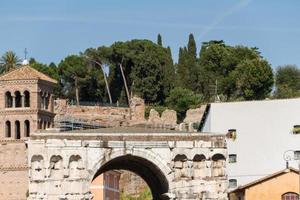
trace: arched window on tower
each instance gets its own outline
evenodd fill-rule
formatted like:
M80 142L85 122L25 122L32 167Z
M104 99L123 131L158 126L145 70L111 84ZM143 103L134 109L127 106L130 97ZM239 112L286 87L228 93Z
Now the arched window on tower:
M5 137L10 138L11 136L11 122L10 121L6 121L5 126Z
M20 139L21 138L20 129L20 121L16 120L18 121L15 121L15 139Z
M25 90L27 91L24 91L24 106L26 107L30 107L30 95L29 91Z
M22 106L21 99L21 93L18 91L16 91L15 94L15 107L21 107Z
M30 135L30 124L29 120L25 120L24 123L24 133L25 137L29 137Z
M5 107L7 108L11 108L12 106L12 96L10 92L8 90L5 94Z

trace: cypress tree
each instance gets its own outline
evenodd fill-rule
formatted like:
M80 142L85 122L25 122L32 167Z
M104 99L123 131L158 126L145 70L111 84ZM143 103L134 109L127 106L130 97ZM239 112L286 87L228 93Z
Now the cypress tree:
M188 45L187 49L189 57L193 59L195 62L196 58L196 56L197 52L196 54L197 49L196 48L196 43L193 35L192 32L189 36Z
M170 92L170 90L174 88L175 84L174 85L175 77L175 70L172 57L171 48L168 46L166 50L167 52L166 65L164 71L164 96L167 97L169 96Z
M177 67L177 86L186 88L188 87L189 79L189 72L187 62L187 58L188 54L187 49L185 46L184 48L180 47L179 52L179 57Z
M189 74L189 78L190 79L186 80L188 84L188 88L194 91L197 89L198 76L199 72L199 71L197 63L197 54L196 43L193 34L190 34L189 37L187 48L187 58L186 62Z
M157 39L157 44L161 46L162 46L162 38L160 34L158 34Z

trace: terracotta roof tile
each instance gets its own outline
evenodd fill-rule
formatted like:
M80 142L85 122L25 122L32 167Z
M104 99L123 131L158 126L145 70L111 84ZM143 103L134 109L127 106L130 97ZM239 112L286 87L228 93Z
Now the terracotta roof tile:
M0 81L17 80L35 80L39 79L54 83L55 83L56 85L57 81L42 73L33 68L28 65L18 68L13 70L0 76Z

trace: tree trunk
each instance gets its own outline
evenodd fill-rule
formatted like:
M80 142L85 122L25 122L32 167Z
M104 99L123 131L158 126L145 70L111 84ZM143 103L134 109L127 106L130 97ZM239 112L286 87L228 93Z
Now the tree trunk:
M79 106L79 92L78 81L78 77L75 77L75 89L76 101L76 105Z
M129 95L129 91L127 86L127 82L125 78L125 76L123 70L122 64L120 63L119 65L120 69L123 79L126 92L126 93L128 100L129 110L130 120L132 119L131 106L130 98L131 98Z

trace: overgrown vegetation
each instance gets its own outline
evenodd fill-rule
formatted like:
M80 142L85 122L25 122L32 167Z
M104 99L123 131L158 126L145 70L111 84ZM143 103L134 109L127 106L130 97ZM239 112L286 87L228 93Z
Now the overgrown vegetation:
M223 101L252 100L270 98L291 98L300 96L300 72L298 68L290 65L278 67L274 74L268 61L262 57L258 49L254 47L236 46L227 45L224 41L211 41L203 43L198 53L193 34L189 34L187 45L179 49L179 57L178 62L174 64L170 47L163 46L162 36L158 34L157 43L147 40L134 40L123 42L116 42L110 46L101 46L97 48L90 48L78 55L71 55L65 58L56 66L53 62L48 65L40 63L34 59L30 59L30 65L40 71L58 80L59 86L56 92L57 97L66 98L75 101L91 101L105 103L109 103L108 91L110 91L112 103L128 104L128 98L122 74L122 68L128 86L129 94L137 95L145 99L146 104L149 104L148 111L154 104L156 109L160 112L167 107L174 109L178 112L179 119L183 119L186 109L200 104L214 101L217 95ZM4 54L0 60L1 67L0 72L6 72L20 66L20 59L11 51ZM107 77L107 84L104 78L104 73Z
M139 194L137 195L131 196L133 195L125 195L122 193L121 192L120 199L121 200L152 200L152 196L151 192L149 188L147 188Z

